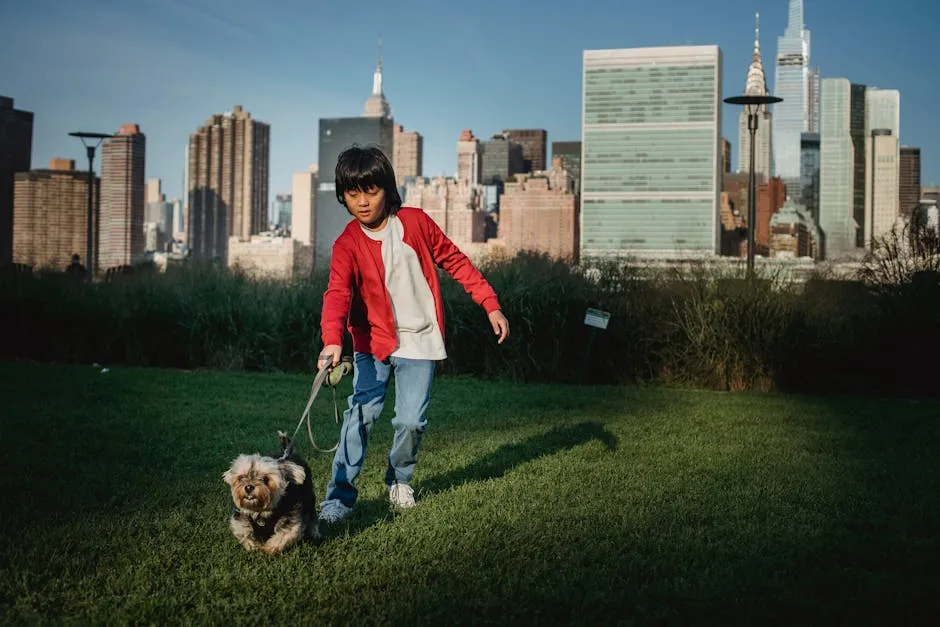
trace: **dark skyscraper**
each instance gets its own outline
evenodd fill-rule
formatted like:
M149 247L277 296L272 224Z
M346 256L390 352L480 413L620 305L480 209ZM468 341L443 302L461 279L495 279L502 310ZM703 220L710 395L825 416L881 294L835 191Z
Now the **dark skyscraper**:
M720 143L721 173L731 173L731 147L730 143L726 138L722 137Z
M852 203L856 237L855 242L856 247L864 246L865 211L866 195L865 175L866 171L866 139L865 134L866 104L866 85L852 84L851 89L850 114L850 133L853 149L853 199Z
M348 118L319 119L319 172L316 202L315 263L319 265L328 261L330 257L333 243L351 218L345 207L338 203L335 192L335 168L338 156L344 150L356 144L363 146L376 146L391 160L393 156L393 120L388 117L356 117Z
M546 167L547 139L547 131L542 129L510 129L502 132L509 135L513 141L521 145L523 158L522 172L544 171Z
M902 217L908 218L913 210L920 202L921 190L921 155L919 147L901 146L900 151L899 184L899 212Z
M801 175L800 194L799 198L793 198L788 191L788 195L794 201L803 204L813 218L818 220L819 194L820 148L820 135L816 133L801 133Z
M18 172L29 172L31 165L31 152L33 121L33 113L14 109L14 99L0 96L0 264L12 261L13 240L14 174Z
M522 146L513 139L507 133L497 135L489 140L481 142L482 182L485 185L504 183L511 175L523 172L525 166Z

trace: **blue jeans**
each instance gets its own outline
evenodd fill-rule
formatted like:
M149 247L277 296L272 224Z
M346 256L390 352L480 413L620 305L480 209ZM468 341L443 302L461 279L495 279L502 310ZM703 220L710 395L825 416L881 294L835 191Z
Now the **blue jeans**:
M420 443L427 423L425 415L429 402L431 385L435 367L435 361L390 357L386 363L378 360L371 354L356 352L354 358L353 394L348 397L349 408L345 411L338 447L333 460L331 479L327 487L325 501L337 500L347 507L352 507L358 496L356 481L363 464L372 427L383 409L389 379L393 371L395 375L395 415L392 422L395 431L384 482L389 486L396 483L411 483Z

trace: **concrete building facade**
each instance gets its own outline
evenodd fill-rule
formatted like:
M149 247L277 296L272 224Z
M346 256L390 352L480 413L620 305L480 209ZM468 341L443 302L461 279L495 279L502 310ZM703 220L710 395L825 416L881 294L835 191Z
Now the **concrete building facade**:
M306 171L294 173L292 177L292 216L291 220L292 226L291 234L292 238L313 249L315 238L316 201L317 179L318 168L317 164L312 164Z
M435 222L447 236L459 246L474 243L481 243L485 241L485 228L487 213L481 209L483 198L480 186L470 185L457 179L440 177L432 179L420 177L406 187L405 205L423 209Z
M469 129L463 129L457 143L457 180L470 185L476 185L481 182L482 174L482 149L479 141Z
M423 168L423 137L415 131L407 131L399 124L393 124L393 150L394 154L393 165L396 176L396 182L399 187L403 186L406 178L422 176Z
M76 171L74 161L65 159L50 159L49 168L15 174L14 187L15 199L13 217L13 262L30 266L39 269L65 270L74 254L78 254L86 268L89 175L87 171ZM93 181L93 203L97 203L100 181L97 177Z
M555 258L577 263L579 256L579 221L577 197L574 192L574 185L569 173L563 169L561 157L554 157L552 170L542 175L518 174L515 182L507 183L500 204L498 236L510 255L523 251L546 253Z
M313 269L313 252L311 247L291 237L274 237L263 235L253 235L247 239L236 236L231 237L228 244L229 256L229 266L240 270L253 277L291 280L310 276Z

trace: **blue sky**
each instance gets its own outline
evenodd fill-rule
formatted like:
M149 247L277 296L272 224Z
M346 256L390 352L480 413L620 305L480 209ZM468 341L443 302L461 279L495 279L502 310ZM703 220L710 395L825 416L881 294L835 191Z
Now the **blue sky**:
M74 129L113 133L124 122L138 122L147 136L147 178L160 177L169 198L181 194L184 150L189 134L213 114L241 104L256 118L271 123L271 193L290 190L290 175L317 161L317 119L360 115L371 88L378 36L382 36L386 94L397 122L425 136L425 175L452 174L456 168L456 140L464 127L483 139L505 128L546 128L549 141L580 139L582 50L589 49L718 43L724 56L724 96L742 92L752 49L754 13L760 10L762 49L771 89L777 38L786 26L788 0L662 0L655 2L592 0L535 3L511 0L453 3L440 0L329 2L314 0L0 0L0 94L15 98L17 108L34 111L33 167L44 167L50 157L61 156L86 164L81 143L66 134ZM933 0L860 1L856 0L804 0L807 27L812 31L812 62L827 76L901 91L901 143L922 147L923 184L940 184L940 124L937 120L940 86L935 75L940 47L928 24L940 24L940 2ZM723 108L723 134L736 145L737 108Z

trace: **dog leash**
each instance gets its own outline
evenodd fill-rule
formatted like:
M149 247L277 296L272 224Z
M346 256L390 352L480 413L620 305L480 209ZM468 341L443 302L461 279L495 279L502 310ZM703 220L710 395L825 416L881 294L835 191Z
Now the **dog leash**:
M329 360L321 367L314 379L308 400L299 422L280 459L286 459L293 453L293 441L306 420L309 439L314 449L320 452L329 453L337 449L338 443L329 449L322 449L317 444L313 433L310 418L310 411L313 403L324 383L333 389L334 421L340 425L340 414L337 397L337 387L342 377L351 373L353 368L351 358L343 357L337 366L333 366Z

